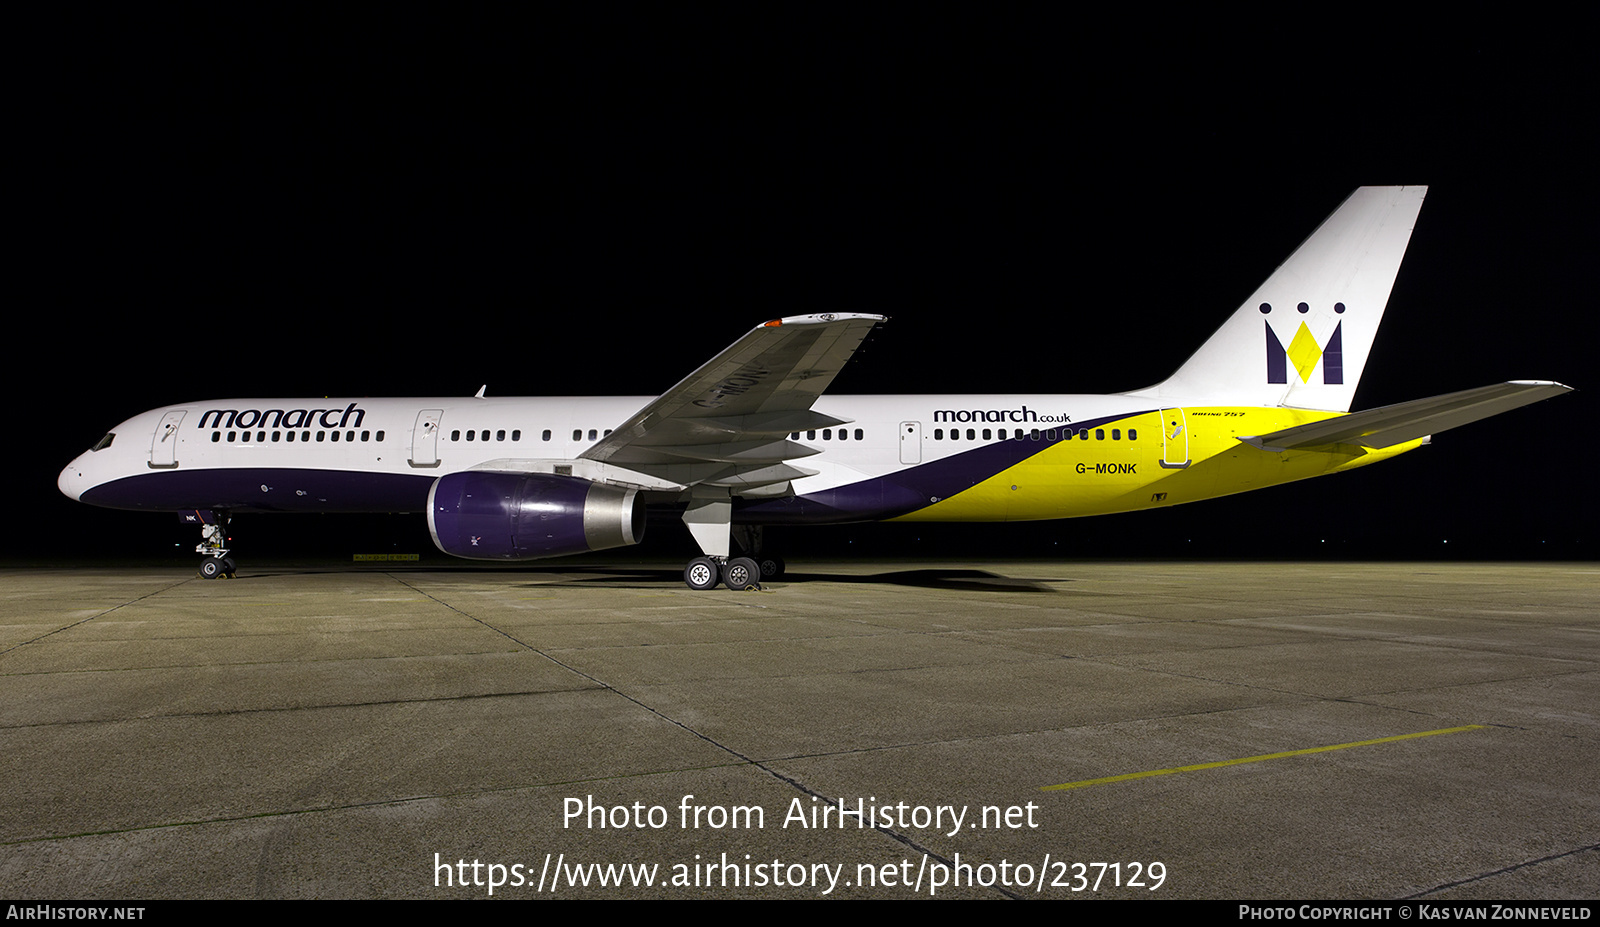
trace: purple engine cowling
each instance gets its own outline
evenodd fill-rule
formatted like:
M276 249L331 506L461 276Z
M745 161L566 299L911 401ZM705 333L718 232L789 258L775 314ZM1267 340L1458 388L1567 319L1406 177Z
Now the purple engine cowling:
M456 557L490 560L530 560L638 544L644 534L645 510L636 490L614 487L571 476L482 471L467 471L444 476L435 481L429 495L428 524L436 547Z

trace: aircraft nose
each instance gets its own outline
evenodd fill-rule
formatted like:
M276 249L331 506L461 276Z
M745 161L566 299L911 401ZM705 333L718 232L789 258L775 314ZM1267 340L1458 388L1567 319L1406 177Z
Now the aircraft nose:
M57 486L62 493L75 501L79 501L81 495L87 484L81 464L81 458L75 460L62 470L58 476Z

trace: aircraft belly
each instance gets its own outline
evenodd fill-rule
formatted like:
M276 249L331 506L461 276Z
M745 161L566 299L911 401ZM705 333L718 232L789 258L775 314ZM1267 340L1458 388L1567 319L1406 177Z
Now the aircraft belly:
M151 511L176 511L199 508L223 509L238 512L324 512L423 511L434 477L406 474L284 468L266 469L192 468L135 475L103 483L83 492L81 501L108 508Z

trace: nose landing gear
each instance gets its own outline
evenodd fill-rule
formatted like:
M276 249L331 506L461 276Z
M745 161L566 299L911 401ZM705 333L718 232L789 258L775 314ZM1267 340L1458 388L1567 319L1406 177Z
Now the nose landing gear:
M200 521L202 541L196 548L196 552L205 556L199 567L200 577L207 579L234 578L236 568L233 560L229 555L227 527L231 519L226 513L196 512L192 514L184 513L185 520Z
M233 559L226 557L211 557L202 561L199 570L201 577L206 579L231 578L235 577L235 565Z

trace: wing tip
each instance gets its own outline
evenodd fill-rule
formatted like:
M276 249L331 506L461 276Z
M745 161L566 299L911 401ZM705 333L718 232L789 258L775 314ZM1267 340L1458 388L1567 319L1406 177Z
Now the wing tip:
M1536 387L1549 388L1564 392L1574 391L1574 388L1556 381L1536 380L1513 380L1507 382L1511 385L1526 387Z
M875 322L883 322L887 320L887 316L877 314L855 313L816 313L784 317L771 320L762 324L760 328L794 325L826 324L839 321L868 320Z

